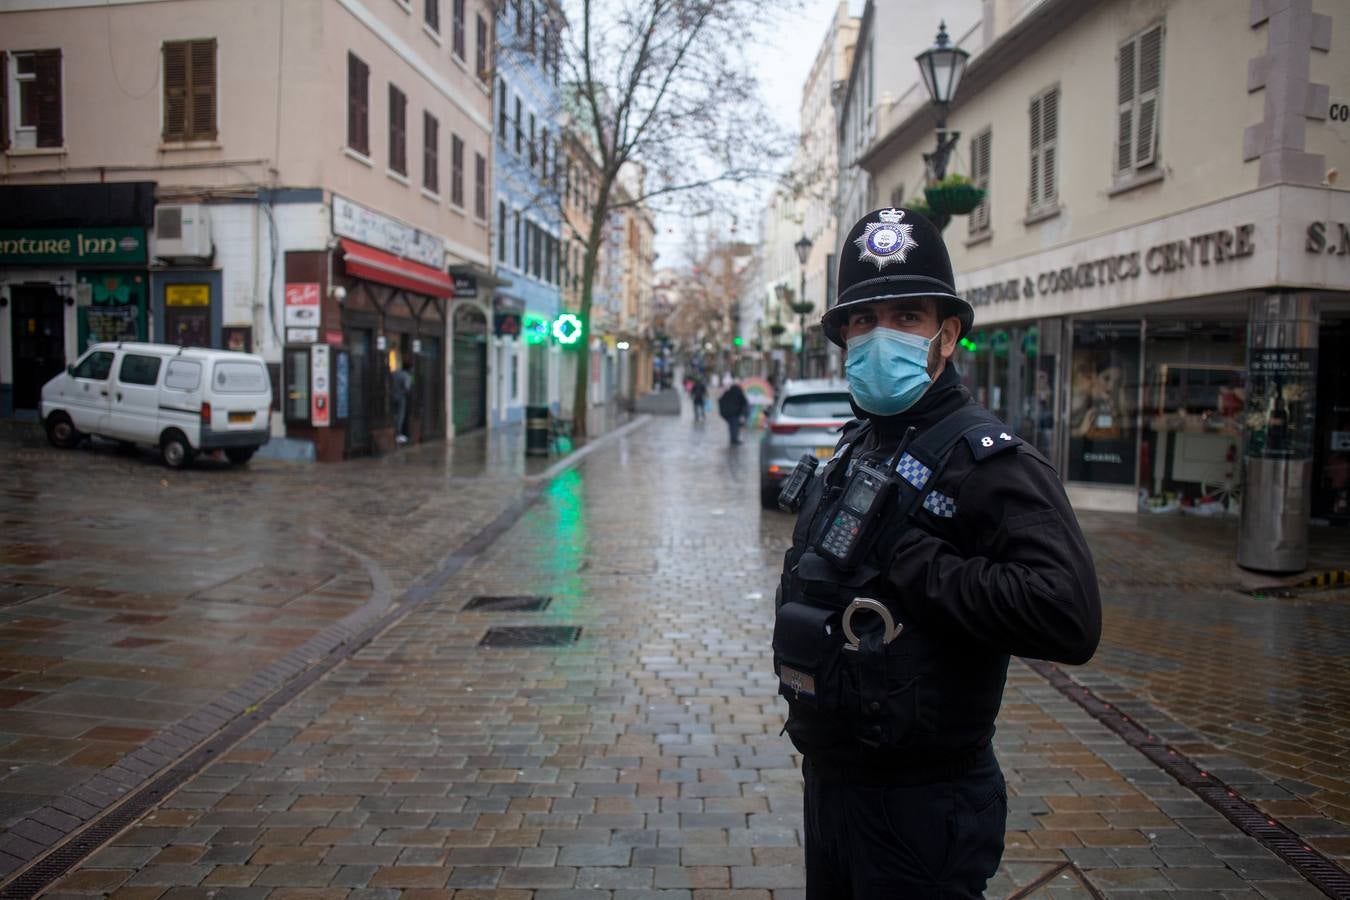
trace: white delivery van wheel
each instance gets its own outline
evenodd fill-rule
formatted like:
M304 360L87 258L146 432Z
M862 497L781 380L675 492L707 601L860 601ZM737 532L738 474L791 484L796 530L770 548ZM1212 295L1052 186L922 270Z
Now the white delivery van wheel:
M75 427L68 415L63 412L54 412L47 419L45 424L48 440L53 446L63 449L75 448L83 437Z
M194 453L185 436L177 430L170 430L165 432L161 439L161 454L163 461L168 468L179 469L184 468L191 464Z

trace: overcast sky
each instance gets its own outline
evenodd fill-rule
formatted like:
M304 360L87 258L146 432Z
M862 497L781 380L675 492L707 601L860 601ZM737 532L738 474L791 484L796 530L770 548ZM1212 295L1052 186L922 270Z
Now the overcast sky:
M795 135L798 130L802 90L818 49L823 41L838 0L802 0L801 11L778 16L768 41L751 53L751 60L758 72L761 92L770 110L785 130ZM658 267L677 263L682 256L681 252L687 241L687 228L699 228L701 223L687 223L682 220L664 217L657 220L658 231L656 248L660 255ZM758 231L758 221L738 222L736 236L744 240L754 240ZM860 14L863 0L850 0L854 14Z

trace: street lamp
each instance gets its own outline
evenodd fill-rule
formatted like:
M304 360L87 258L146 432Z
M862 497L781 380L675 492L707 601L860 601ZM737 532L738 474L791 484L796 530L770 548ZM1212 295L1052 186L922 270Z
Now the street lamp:
M799 352L798 378L805 378L806 333L805 318L813 309L813 304L806 300L805 281L805 266L814 243L804 234L794 245L800 264L800 290L797 303L793 305L793 309L799 316L799 327L801 344Z
M960 132L946 132L947 111L960 83L969 56L968 52L951 44L943 21L940 25L934 45L916 56L922 79L932 101L937 106L937 144L935 152L922 155L931 181L939 181L945 176L948 158L960 137Z

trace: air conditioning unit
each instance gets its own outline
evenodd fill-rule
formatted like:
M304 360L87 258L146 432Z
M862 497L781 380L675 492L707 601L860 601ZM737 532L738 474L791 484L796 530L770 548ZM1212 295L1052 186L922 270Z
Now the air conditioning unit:
M167 260L209 260L213 254L209 213L203 204L180 204L176 205L157 205L155 209L154 240L154 257Z

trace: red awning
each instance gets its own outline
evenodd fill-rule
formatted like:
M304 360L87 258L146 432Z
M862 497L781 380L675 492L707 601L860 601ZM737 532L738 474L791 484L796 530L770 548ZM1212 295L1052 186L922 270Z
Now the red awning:
M454 296L453 281L446 273L351 240L341 239L340 243L344 254L345 270L349 275L427 295L450 298Z

